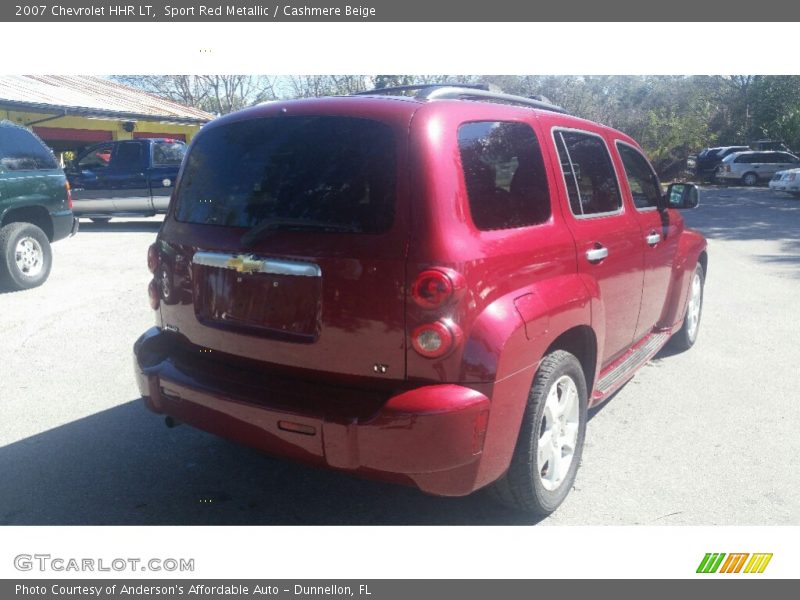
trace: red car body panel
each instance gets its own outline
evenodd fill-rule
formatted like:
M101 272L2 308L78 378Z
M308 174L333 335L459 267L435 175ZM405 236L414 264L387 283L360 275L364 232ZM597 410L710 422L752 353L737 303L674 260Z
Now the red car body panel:
M592 346L585 369L590 388L653 331L674 331L683 318L691 273L706 248L703 237L686 229L676 210L636 211L615 144L618 140L638 148L630 138L608 128L566 115L492 103L349 97L267 104L218 119L196 137L191 148L209 130L239 121L295 115L340 115L375 120L390 126L394 139L397 169L394 221L387 232L373 235L326 232L278 231L243 251L241 228L183 223L175 218L175 197L157 239L158 278L162 277L156 327L145 333L135 345L135 368L140 391L149 409L280 456L373 477L412 484L433 495L465 495L492 482L508 469L531 385L541 358L565 336L579 331ZM457 136L460 124L478 121L525 122L534 130L542 151L551 206L551 218L536 226L484 231L477 229L470 213ZM552 134L555 128L577 129L601 136L610 152L623 198L622 214L581 219L573 218ZM194 260L197 252L245 253L317 267L322 274L319 281L279 275L246 286L234 272L224 277ZM420 306L408 292L419 274L434 267L458 274L458 291L438 309ZM441 320L458 332L453 350L440 358L428 358L412 350L410 336L418 325ZM599 264L588 262L585 252L600 242L609 249L609 259ZM264 326L245 326L219 318L239 311ZM653 249L643 239L656 229L663 239ZM610 394L591 391L589 404L598 404Z

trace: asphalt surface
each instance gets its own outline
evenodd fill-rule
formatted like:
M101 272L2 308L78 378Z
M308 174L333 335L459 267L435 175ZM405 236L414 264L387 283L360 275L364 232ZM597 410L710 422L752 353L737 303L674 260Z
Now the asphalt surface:
M149 278L144 257L160 223L152 219L137 221L116 220L105 226L84 222L79 236L54 244L55 265L49 281L42 288L0 296L0 524L533 524L532 519L492 505L482 493L459 499L432 498L408 488L363 480L278 460L185 426L170 430L140 404L132 374L131 344L153 322L145 291ZM590 418L584 455L575 488L559 510L540 524L800 525L800 387L798 380L800 321L794 317L800 294L800 201L762 189L721 188L703 190L700 209L684 213L686 220L709 236L710 267L699 341L690 352L674 356L665 350Z

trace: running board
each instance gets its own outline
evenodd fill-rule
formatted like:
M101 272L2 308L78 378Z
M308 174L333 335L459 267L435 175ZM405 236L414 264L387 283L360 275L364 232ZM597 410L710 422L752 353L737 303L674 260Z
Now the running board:
M669 332L654 332L644 339L627 354L622 357L619 362L600 378L596 386L596 391L593 396L594 404L603 399L618 388L634 374L636 370L648 361L666 344L670 337Z

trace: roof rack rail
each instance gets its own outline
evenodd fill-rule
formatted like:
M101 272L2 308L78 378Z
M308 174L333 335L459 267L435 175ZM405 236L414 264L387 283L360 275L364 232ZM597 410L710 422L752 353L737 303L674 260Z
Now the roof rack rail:
M420 100L451 99L480 100L501 102L507 104L541 109L561 113L567 113L565 109L550 102L543 98L519 96L491 90L487 84L462 84L446 83L444 84L424 84L389 87L354 93L354 95L389 95L397 92L416 91L415 98Z
M421 91L416 97L420 99L464 99L496 101L509 104L541 109L561 113L567 113L565 109L548 101L481 89L467 88L463 86L456 87L439 87Z
M447 83L441 84L420 84L396 86L383 88L376 88L371 90L353 93L353 95L386 95L398 92L425 90L444 87L451 88L463 88L489 91L489 86L485 84L469 84Z

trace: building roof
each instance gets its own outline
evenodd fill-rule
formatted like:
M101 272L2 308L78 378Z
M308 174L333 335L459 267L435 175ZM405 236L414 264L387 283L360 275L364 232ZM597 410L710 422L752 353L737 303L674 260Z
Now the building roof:
M204 123L214 118L212 114L146 93L140 90L98 77L80 76L0 75L0 106L35 112L63 112L68 115L74 115L137 120L156 120L175 123Z

